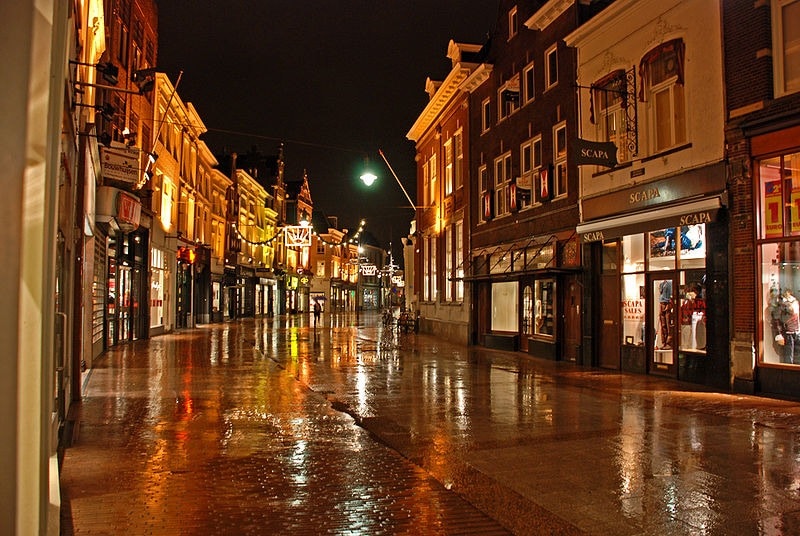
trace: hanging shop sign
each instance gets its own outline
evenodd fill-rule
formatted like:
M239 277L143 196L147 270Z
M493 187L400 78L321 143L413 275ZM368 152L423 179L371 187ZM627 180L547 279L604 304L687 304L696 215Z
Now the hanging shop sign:
M117 146L101 148L101 159L102 175L105 180L113 180L133 184L139 183L140 175L140 160L141 150L135 147Z
M107 186L97 187L96 200L96 221L109 224L113 228L127 233L135 230L140 226L141 212L141 203L138 197L117 188Z
M612 142L598 142L577 138L574 143L575 157L577 165L599 165L607 167L613 167L617 165L617 146Z

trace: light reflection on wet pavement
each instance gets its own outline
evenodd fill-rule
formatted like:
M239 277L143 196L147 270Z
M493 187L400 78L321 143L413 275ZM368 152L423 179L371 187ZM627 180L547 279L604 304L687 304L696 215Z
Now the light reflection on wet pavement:
M325 315L322 327L310 328L306 316L253 319L200 327L119 347L105 355L87 383L76 444L66 451L61 483L76 534L502 534L504 529L460 499L456 492L517 534L800 534L800 404L772 399L703 392L674 381L581 368L510 353L452 345L432 337L415 334L385 337L375 315L361 314L358 329L353 315Z

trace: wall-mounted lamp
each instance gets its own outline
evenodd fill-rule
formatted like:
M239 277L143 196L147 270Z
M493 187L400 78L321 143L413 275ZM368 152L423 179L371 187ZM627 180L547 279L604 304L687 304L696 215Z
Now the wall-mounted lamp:
M94 67L96 68L106 82L112 85L116 85L118 81L119 68L110 62L102 62L95 64L86 63L70 60L70 63L73 64Z
M155 78L156 68L145 69L137 70L132 73L131 80L136 84L139 89L140 94L144 94L147 93L153 89L155 82Z
M108 103L100 105L91 105L79 103L74 103L73 106L91 108L95 109L99 113L108 121L112 121L116 112L115 107Z

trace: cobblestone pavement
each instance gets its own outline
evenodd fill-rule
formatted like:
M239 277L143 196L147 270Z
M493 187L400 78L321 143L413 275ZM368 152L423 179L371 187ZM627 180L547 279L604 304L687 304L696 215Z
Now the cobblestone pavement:
M62 470L62 534L91 535L221 535L324 534L349 535L398 534L509 534L503 528L419 468L354 424L352 417L332 409L324 397L314 393L253 347L252 328L232 323L163 336L119 347L107 353L88 378L74 445L66 450Z
M307 316L246 320L201 327L123 346L108 353L88 379L75 445L66 450L62 473L66 526L81 534L495 534L505 529L516 534L691 535L800 534L800 404L788 401L710 392L671 380L583 368L524 355L449 344L429 336L382 331L376 315L325 315L319 327L310 326Z

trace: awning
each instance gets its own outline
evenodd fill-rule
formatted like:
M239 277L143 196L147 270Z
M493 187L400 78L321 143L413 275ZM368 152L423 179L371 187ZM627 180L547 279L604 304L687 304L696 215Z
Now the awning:
M693 201L639 212L631 214L587 222L577 226L576 231L584 243L606 240L632 234L660 229L705 223L710 223L716 221L719 209L725 207L720 196L715 196Z

